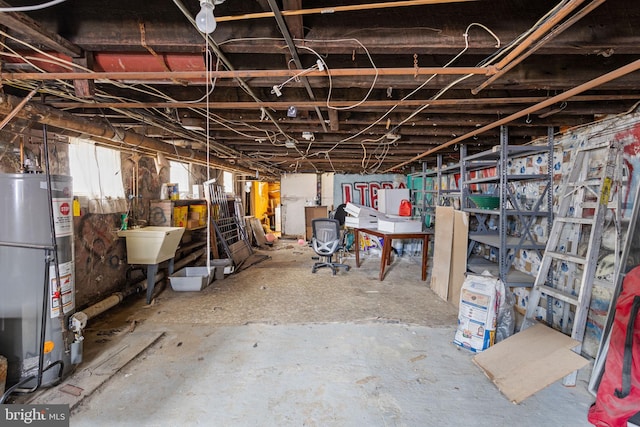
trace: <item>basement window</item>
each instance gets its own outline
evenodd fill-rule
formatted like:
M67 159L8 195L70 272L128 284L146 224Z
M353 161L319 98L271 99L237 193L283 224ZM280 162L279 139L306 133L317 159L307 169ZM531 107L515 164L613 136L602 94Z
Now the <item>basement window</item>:
M225 193L230 194L235 194L234 190L233 175L232 173L227 171L223 171L223 181L224 189Z
M91 141L79 138L70 138L69 151L69 161L70 173L73 179L73 189L74 195L79 196L82 205L86 206L89 213L111 213L126 212L128 208L125 197L122 179L120 151L98 146Z
M180 195L180 199L185 199L190 192L190 184L189 180L190 174L190 164L186 163L179 162L173 161L169 161L170 167L170 182L175 184L176 182L178 185L178 190Z

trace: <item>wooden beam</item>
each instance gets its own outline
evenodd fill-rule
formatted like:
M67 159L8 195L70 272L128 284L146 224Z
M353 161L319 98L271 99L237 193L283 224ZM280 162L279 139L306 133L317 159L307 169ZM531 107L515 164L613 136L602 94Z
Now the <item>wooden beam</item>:
M244 70L222 71L170 71L148 72L67 72L45 73L0 73L0 80L69 80L82 79L105 80L125 80L150 81L165 80L169 81L182 80L204 80L208 77L222 79L269 77L292 77L299 74L300 70L282 69L278 70ZM490 75L496 70L492 67L424 67L422 68L357 68L335 69L330 70L331 77L366 76L385 76L444 75L464 75L469 74ZM317 77L328 76L327 71L310 70L303 75L309 77Z
M279 29L285 40L290 52L292 58L298 70L303 70L304 68L301 61L295 44L292 38L288 27L275 0L267 0L272 10ZM299 77L303 84L311 101L315 101L316 98L312 88L306 76ZM324 118L320 109L316 107L315 111L318 117L319 122L325 132L327 131Z
M80 98L89 99L93 98L95 94L95 84L94 80L84 79L78 79L73 81L74 86L75 90L76 96ZM86 69L93 69L94 63L94 58L92 53L88 52L82 57L72 58L73 63L81 66Z
M333 131L339 131L340 127L338 110L334 109L329 109L330 130Z
M70 57L81 57L83 53L82 48L65 39L57 34L49 32L43 28L34 20L22 13L16 12L7 12L5 13L0 13L0 24L24 36L34 44L45 46L49 49L66 55ZM0 0L0 8L13 7L4 1Z
M476 106L499 105L526 104L539 103L551 97L514 97L512 98L481 98L459 99L440 99L436 100L422 99L394 100L370 100L362 103L363 108L371 108L376 107L387 108L395 106L421 106L428 104L435 106ZM70 109L83 108L118 108L122 109L149 108L207 108L206 103L176 102L84 102L51 101L46 104L58 108ZM280 110L286 110L294 102L298 109L318 107L326 107L326 101L302 101L266 102L213 102L208 105L211 110L255 110L262 107ZM575 96L568 99L569 102L588 102L611 101L634 101L640 98L639 94L606 94L602 95L589 95ZM332 101L331 105L337 107L344 107L352 105L354 101Z
M304 38L303 17L302 15L293 15L285 16L286 12L291 11L298 10L302 10L302 0L283 0L283 9L285 10L281 11L282 16L283 15L290 33L293 38L299 40Z
M499 69L500 70L480 85L472 90L472 94L477 95L480 91L505 74L510 70L530 56L567 29L606 1L604 0L594 0L575 14L562 24L554 28L551 28L544 38L538 41L535 45L524 52L519 56L511 61L502 65L498 64Z
M553 97L545 101L541 102L489 124L461 136L453 139L433 149L424 152L410 159L384 171L388 173L393 171L393 170L417 161L444 148L461 142L474 136L479 135L487 131L509 123L517 119L539 111L543 109L566 100L581 93L599 86L633 72L640 70L640 60L636 60L618 69L601 76Z
M57 110L38 103L28 103L24 104L24 100L6 94L0 96L0 115L8 115L12 114L20 118L55 127L81 133L89 136L111 141L117 144L135 148L140 147L147 150L157 151L171 155L178 155L186 160L195 159L201 162L206 160L206 153L193 151L177 147L171 144L126 130L117 130L107 124L76 117L69 113ZM209 158L209 164L213 167L220 167L226 169L232 169L253 174L254 171L238 165L231 165L224 161L213 158ZM17 108L22 105L22 109Z
M558 11L553 14L538 26L524 39L515 45L504 58L501 59L496 65L498 69L502 69L515 59L537 40L541 38L557 24L560 22L574 10L582 4L586 0L571 0Z
M314 14L329 14L341 12L357 11L388 8L394 8L415 6L437 4L467 2L477 0L408 0L406 1L395 1L355 5L314 8L294 10L288 10L282 11L283 16L296 16ZM274 16L274 12L260 12L256 13L231 16L216 16L216 22L224 22L253 19L269 18Z

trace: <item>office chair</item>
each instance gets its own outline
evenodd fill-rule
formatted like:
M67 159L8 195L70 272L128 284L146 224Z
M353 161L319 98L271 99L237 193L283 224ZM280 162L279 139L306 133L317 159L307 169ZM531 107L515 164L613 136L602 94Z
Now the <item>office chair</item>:
M337 269L343 266L347 272L351 266L331 261L333 256L341 247L342 240L340 224L337 219L327 218L317 218L312 220L312 229L313 233L312 242L312 246L315 252L321 257L321 261L314 264L312 268L312 273L316 273L317 269L324 267L328 267L332 269L333 275L336 275Z

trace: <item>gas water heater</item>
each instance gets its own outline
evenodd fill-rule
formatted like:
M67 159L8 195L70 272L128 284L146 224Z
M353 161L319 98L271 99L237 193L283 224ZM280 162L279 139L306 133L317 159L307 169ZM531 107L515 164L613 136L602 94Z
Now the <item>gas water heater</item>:
M0 174L0 353L8 359L7 388L20 383L18 390L50 385L71 373L71 332L67 333L69 318L75 312L72 194L72 178L65 176L51 176L51 199L53 214L51 219L49 208L50 201L46 176L41 174ZM52 227L55 231L59 279L58 284L53 254Z

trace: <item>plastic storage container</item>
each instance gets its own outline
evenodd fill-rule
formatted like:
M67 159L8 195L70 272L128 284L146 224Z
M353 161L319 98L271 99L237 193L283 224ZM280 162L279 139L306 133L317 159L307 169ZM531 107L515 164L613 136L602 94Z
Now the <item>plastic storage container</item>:
M174 291L200 291L208 286L213 279L216 267L211 267L211 271L209 272L206 266L204 267L187 267L179 270L169 277L171 286Z

